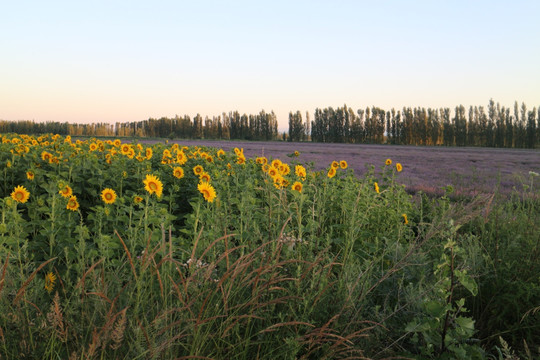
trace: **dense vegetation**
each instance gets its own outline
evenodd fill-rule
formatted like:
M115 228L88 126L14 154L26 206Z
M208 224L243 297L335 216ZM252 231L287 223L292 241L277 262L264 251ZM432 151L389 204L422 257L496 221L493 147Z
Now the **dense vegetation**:
M315 110L312 122L307 112L304 120L300 111L289 113L288 133L279 135L277 117L273 112L267 113L263 110L258 114L241 114L236 111L212 117L197 115L192 119L187 115L170 118L165 117L126 123L71 124L54 122L38 123L31 121L0 121L0 132L14 132L27 134L52 133L75 136L117 136L208 139L268 140L285 139L292 141L305 141L347 143L462 146L474 146L516 148L536 148L540 142L540 107L529 110L526 105L515 102L513 111L490 100L486 110L483 106L471 106L468 110L462 105L456 106L453 111L449 108L414 108L406 107L401 110L386 110L376 107L354 110L346 105L335 109L331 107Z
M217 149L163 144L146 145L107 140L72 141L70 137L3 134L0 146L0 209L0 354L2 358L79 359L106 358L139 359L312 359L362 358L491 359L539 358L540 352L540 257L540 194L536 172L510 199L498 199L497 194L456 202L449 201L452 188L447 186L445 196L435 198L408 195L399 181L402 165L389 160L373 167L364 177L358 179L345 161L334 160L325 170L316 172L292 149L289 159L245 158L242 149L226 152Z

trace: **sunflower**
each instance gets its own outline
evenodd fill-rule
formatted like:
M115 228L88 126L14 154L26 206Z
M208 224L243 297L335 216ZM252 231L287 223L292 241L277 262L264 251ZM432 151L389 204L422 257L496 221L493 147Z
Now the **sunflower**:
M117 196L116 192L112 189L108 188L105 188L101 193L101 197L103 201L107 204L113 204L115 201L117 197Z
M222 149L221 149L217 151L217 156L220 157L224 155L225 155L225 151Z
M289 186L288 185L288 183L281 174L277 174L277 175L273 177L274 186L278 189Z
M386 158L385 165L388 166L392 164L392 160L388 158L387 160Z
M211 155L207 155L206 160L207 162L212 163L214 162L214 160L212 156Z
M136 196L133 198L133 202L136 204L138 204L142 202L143 200L144 199L140 196Z
M284 163L282 163L278 168L278 169L283 176L285 176L289 174L290 172L290 168L288 164Z
M294 156L297 157L300 155L299 151L294 151Z
M79 209L79 204L75 195L72 195L69 199L66 206L66 209L73 211L77 211L78 207Z
M209 183L211 181L211 177L210 176L207 172L204 172L199 175L200 182L205 182Z
M279 173L278 169L272 166L271 165L267 172L272 178L276 177Z
M243 154L239 154L241 155L238 155L237 160L237 164L241 164L239 165L245 164L246 159L244 155Z
M402 170L403 169L401 164L400 163L396 163L396 168L397 172L401 172Z
M272 159L271 166L277 169L282 162L280 162L282 161L278 159L274 159L273 161Z
M327 178L333 178L336 174L336 168L332 167L328 170L327 176L329 177Z
M32 171L27 171L26 175L28 180L34 180L35 176L34 172Z
M337 169L338 169L340 165L339 164L337 161L332 161L331 166L332 168Z
M72 189L69 185L65 185L59 192L59 194L66 198L70 197L73 193Z
M380 191L380 190L377 182L374 182L374 186L375 190L379 195Z
M163 184L162 183L157 177L153 175L147 174L145 180L143 180L143 182L145 186L145 190L150 194L151 194L155 193L157 197L161 197L163 188Z
M122 155L128 155L130 151L131 150L132 150L131 146L128 144L122 144L120 148L120 151Z
M43 151L41 154L41 156L42 160L50 163L52 160L53 155L46 151Z
M340 164L341 169L347 169L348 165L346 161L345 160L341 160L339 164Z
M152 158L153 154L153 152L152 148L149 147L145 149L145 156L147 160L150 160Z
M407 214L403 213L402 216L404 220L404 224L407 225L408 223L408 221Z
M300 178L301 178L305 179L306 175L306 169L301 165L296 165L295 168L295 174Z
M204 199L208 202L213 202L213 201L216 197L216 193L214 187L210 184L206 182L203 182L199 183L197 188L202 195L203 193Z
M261 169L262 169L263 172L267 173L269 171L270 167L271 166L267 164L263 164Z
M55 284L56 278L56 276L51 272L50 272L46 274L44 280L44 288L50 293L53 289Z
M13 192L11 194L11 198L16 201L20 203L25 203L29 198L30 194L25 187L18 185L20 186L15 187Z
M172 154L171 154L170 150L166 149L163 151L162 158L163 159L172 158Z
M98 145L95 143L91 143L89 147L89 151L92 152L97 150L98 149Z
M257 157L256 159L256 163L262 165L264 165L268 163L268 161L266 157Z
M193 169L193 171L195 175L200 175L203 171L204 173L204 168L200 165L196 165Z
M188 159L187 158L187 157L183 151L179 151L181 152L178 152L176 158L176 162L180 165L182 165L186 163Z
M300 193L301 193L303 188L303 184L300 182L296 181L292 186L292 190L297 191Z
M173 174L176 178L180 179L184 177L184 170L180 167L174 167L173 170Z
M120 139L116 139L113 141L113 145L116 147L120 147L121 145L121 141Z

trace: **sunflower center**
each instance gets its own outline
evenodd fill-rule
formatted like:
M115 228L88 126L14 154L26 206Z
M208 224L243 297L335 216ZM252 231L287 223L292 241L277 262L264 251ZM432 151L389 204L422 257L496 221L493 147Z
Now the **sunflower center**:
M107 200L112 200L113 197L111 193L107 193L106 192L105 197Z
M16 192L15 196L18 200L22 200L24 196L25 195L21 192Z
M157 188L158 188L156 183L152 182L149 183L149 188L153 191L157 190Z

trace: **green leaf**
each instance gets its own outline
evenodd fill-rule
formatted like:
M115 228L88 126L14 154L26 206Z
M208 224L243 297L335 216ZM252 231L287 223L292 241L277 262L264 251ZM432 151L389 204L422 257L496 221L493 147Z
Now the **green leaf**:
M427 313L432 316L438 318L442 317L444 315L446 308L445 304L441 303L442 302L434 301L433 300L428 302L424 304Z
M474 334L475 330L474 325L474 321L472 318L466 317L457 317L455 320L456 324L462 329L463 329L468 336L472 336Z
M478 286L474 280L473 278L468 275L467 275L466 271L462 271L456 270L455 273L461 285L465 287L473 296L476 296L478 292Z

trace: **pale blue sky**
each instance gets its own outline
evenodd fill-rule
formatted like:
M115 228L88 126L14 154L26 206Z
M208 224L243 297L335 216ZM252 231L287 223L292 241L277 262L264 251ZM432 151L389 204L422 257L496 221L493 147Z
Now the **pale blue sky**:
M248 113L275 110L281 129L287 129L288 111L313 112L316 107L341 106L345 104L356 109L374 105L387 109L408 106L437 107L463 105L486 105L491 98L505 106L512 106L515 100L526 103L530 108L540 105L540 0L489 1L356 1L338 0L318 1L29 1L0 1L0 119L45 121L94 122L136 121L154 117L181 115L215 115L232 110Z

